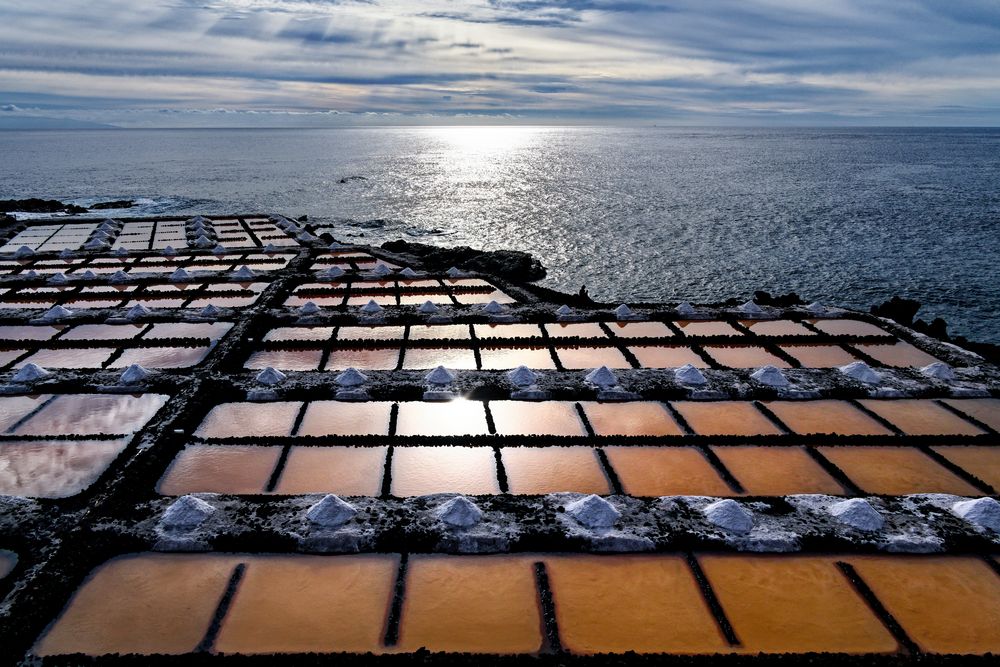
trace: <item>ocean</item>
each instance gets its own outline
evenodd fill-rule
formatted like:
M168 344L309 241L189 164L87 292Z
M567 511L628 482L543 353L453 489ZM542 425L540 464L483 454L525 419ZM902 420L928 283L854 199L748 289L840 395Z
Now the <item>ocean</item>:
M535 253L549 270L545 285L574 292L583 285L598 300L716 301L732 297L747 298L756 290L799 293L806 300L864 308L898 294L920 300L922 318L944 317L951 332L1000 343L1000 129L733 129L565 127L423 127L311 130L99 130L0 132L0 198L44 197L85 204L106 200L137 199L141 206L109 215L277 212L323 222L342 240L375 243L398 238L435 244L517 249Z

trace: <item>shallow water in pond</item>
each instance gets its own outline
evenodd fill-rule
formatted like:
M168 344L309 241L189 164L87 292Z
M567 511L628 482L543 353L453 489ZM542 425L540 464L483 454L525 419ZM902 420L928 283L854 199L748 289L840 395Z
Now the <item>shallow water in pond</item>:
M986 445L982 446L944 446L932 448L937 452L975 476L984 481L995 489L1000 488L1000 448L995 445Z
M909 435L977 435L984 432L979 428L931 400L920 399L904 400L876 400L864 399L859 402L864 406L890 422Z
M623 435L628 436L654 436L683 435L683 431L663 405L656 402L636 401L634 402L610 403L584 402L581 404L596 435L601 436Z
M739 323L749 329L754 333L761 336L814 336L818 334L810 330L801 324L797 322L786 320L746 320Z
M101 368L115 350L111 348L87 348L85 349L41 349L16 364L16 367L20 368L29 363L33 363L44 368Z
M188 445L174 460L158 484L157 491L165 495L181 495L189 493L213 493L258 494L263 492L281 453L281 448L274 446L210 445Z
M952 399L944 399L944 402L996 430L1000 431L1000 399L994 398L980 398L976 399L964 399L960 400Z
M606 334L599 324L590 322L592 323L548 323L543 326L550 337L555 338L577 337L586 338L607 338Z
M302 402L280 402L258 403L240 402L221 404L213 408L196 431L195 435L208 438L266 436L289 436Z
M296 340L325 341L331 339L333 332L333 327L288 327L273 329L266 334L263 339L265 341L283 341Z
M316 446L312 447L292 447L289 454L275 490L279 494L292 494L333 493L342 496L376 496L380 494L387 447L366 447Z
M436 493L460 493L474 495L496 494L500 492L493 449L488 447L430 446L403 446L394 448L392 463L391 494L400 497L426 495Z
M686 336L743 336L741 332L727 322L718 321L679 320L674 323Z
M649 497L672 495L692 495L725 496L736 495L700 451L691 447L612 447L603 448L613 468L617 473L624 491L631 495Z
M164 403L168 397L160 394L122 395L92 394L68 394L59 396L12 432L23 435L86 435L130 433L142 427Z
M606 495L610 492L610 487L594 449L587 446L549 446L545 447L505 447L500 450L507 475L510 493L527 495L566 492Z
M400 402L397 422L396 435L405 436L416 435L439 436L462 435L484 435L488 433L484 407L482 402L457 399L447 402Z
M661 322L610 322L606 324L616 336L624 338L638 338L643 337L656 338L669 337L674 336L673 331L665 324Z
M183 368L189 367L199 363L205 358L211 349L207 347L150 347L148 348L132 348L124 350L123 354L110 364L108 368L125 368L134 364L138 364L146 368L156 369Z
M57 441L46 441L0 442L0 495L24 496L47 498L61 498L75 495L90 486L125 446L126 440L88 441Z
M523 365L535 370L555 370L555 363L547 347L499 348L480 347L480 354L483 370L504 370L516 368Z
M978 490L914 447L851 446L847 447L817 447L818 451L840 468L859 488L868 493L898 495L925 493L947 493L966 496L982 495Z
M323 370L328 371L341 371L351 367L361 370L394 370L398 364L400 352L399 348L381 348L377 349L336 349L332 351Z
M831 477L801 447L724 446L712 448L714 452L750 495L780 496L796 494L816 494L843 495L844 489Z
M731 401L696 402L678 401L671 404L678 411L696 434L703 435L758 435L778 434L782 432L749 402Z
M408 348L405 353L403 363L403 370L424 370L443 366L449 369L456 369L475 370L477 366L474 352L470 349L464 348Z
M305 350L283 350L261 351L252 353L245 364L245 368L257 370L269 367L285 371L299 371L318 370L322 357L322 351L318 349L309 349Z
M861 435L888 435L892 433L874 419L846 401L828 400L815 400L813 401L771 401L762 403L767 407L787 426L795 433L804 435L811 434Z
M592 369L604 366L614 369L631 369L632 365L618 349L613 347L557 347L556 352L564 368L568 370L575 369Z
M47 326L9 326L0 326L0 339L7 340L49 340L65 327Z
M805 344L792 345L786 344L778 347L800 362L804 368L830 368L846 365L858 360L855 356L839 346L818 344L813 345Z
M74 327L60 338L60 340L116 340L134 338L145 329L145 325L117 325L96 324L92 325L79 325Z
M689 364L697 368L708 368L709 364L690 348L682 347L652 346L635 346L627 348L639 362L642 368L678 368Z
M387 435L392 404L388 402L367 401L359 403L331 401L312 401L308 405L296 435L311 436L334 435Z
M496 431L500 435L550 435L583 436L586 432L573 403L558 401L528 402L520 401L491 401L490 406Z
M718 362L724 366L731 368L756 368L767 365L779 368L789 368L790 364L761 347L751 346L704 346L705 351Z

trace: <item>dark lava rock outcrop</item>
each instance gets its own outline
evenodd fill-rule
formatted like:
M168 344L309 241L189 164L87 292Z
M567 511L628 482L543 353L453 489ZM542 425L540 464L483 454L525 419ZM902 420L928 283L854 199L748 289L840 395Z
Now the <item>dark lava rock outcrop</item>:
M449 247L440 247L424 244L398 240L388 242L382 245L384 249L397 254L411 257L420 262L429 270L445 270L453 266L463 270L494 274L510 281L520 283L537 281L545 277L547 272L539 260L528 253L514 250L480 251L467 246Z
M46 200L35 198L18 200L0 200L0 212L52 213L61 213L78 214L87 212L87 208L71 204L67 204L57 200Z
M89 210L123 209L135 207L135 201L131 200L115 200L117 201L102 202L91 205Z

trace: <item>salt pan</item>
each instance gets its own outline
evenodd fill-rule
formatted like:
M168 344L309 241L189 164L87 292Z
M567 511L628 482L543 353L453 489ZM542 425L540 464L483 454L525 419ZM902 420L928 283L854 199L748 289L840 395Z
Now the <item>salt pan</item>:
M705 385L708 381L701 371L691 364L686 364L676 369L674 373L675 380L682 384L689 385Z
M307 519L313 524L328 528L339 527L353 518L357 513L354 507L334 494L329 494L309 508L306 514Z
M538 375L527 366L521 365L507 373L507 377L514 386L519 387L529 387L535 385L538 379Z
M349 367L334 379L335 384L342 387L355 387L360 386L368 381L368 377L353 367Z
M241 268L231 274L232 277L237 279L244 280L251 280L256 277L256 273L246 265L243 265Z
M287 377L284 373L272 367L266 367L255 378L258 383L269 385L273 385L278 384L285 380Z
M566 512L579 523L590 528L610 528L620 519L621 514L611 503L597 495L592 494L570 503L566 507Z
M482 518L482 512L475 503L464 496L457 496L440 505L435 511L435 515L443 522L451 526L465 528L470 527L480 522Z
M753 529L753 515L741 505L732 499L723 499L710 504L703 509L703 513L710 522L730 532L737 533L746 533Z
M312 301L309 301L304 304L297 310L300 315L312 315L316 314L320 312L320 307Z
M45 369L33 363L28 363L21 368L13 377L13 381L21 383L28 382L32 382L47 377L52 374Z
M838 368L845 375L861 382L871 384L876 384L880 382L882 378L881 374L873 370L869 365L862 361L857 361Z
M696 309L688 302L682 302L674 309L677 313L682 315L687 316L693 315L697 313Z
M830 514L843 523L863 531L873 531L881 529L885 522L883 516L866 500L862 498L853 498L833 504L829 510Z
M160 524L161 528L172 531L177 530L189 531L201 526L216 510L212 505L201 499L190 495L185 495L173 502L163 515Z
M424 314L433 314L438 313L441 309L435 304L431 301L427 299L418 309L418 311Z
M488 304L484 305L481 310L484 312L491 314L498 314L503 312L504 307L494 300L491 300Z
M362 306L360 310L364 313L369 314L375 314L380 313L383 309L374 299L370 299L368 303Z
M920 371L924 376L946 381L951 381L955 379L955 375L952 369L949 365L942 362L934 362L920 369Z
M129 321L137 319L150 315L151 311L142 304L137 304L129 309L124 317Z
M960 501L952 505L952 511L961 518L969 522L996 532L1000 533L1000 502L990 497L982 497L982 498Z
M615 374L606 366L602 366L592 370L585 376L585 380L590 383L602 388L611 387L618 384L618 380Z
M753 372L750 377L761 384L774 387L784 387L789 386L789 382L781 370L773 366L766 365Z
M132 364L120 375L120 383L128 385L140 383L148 377L149 372L139 364Z
M192 280L193 276L187 271L183 268L177 268L174 272L170 274L169 279L174 282L187 282Z
M425 376L425 381L430 384L443 386L451 384L456 379L453 373L443 366L438 366Z

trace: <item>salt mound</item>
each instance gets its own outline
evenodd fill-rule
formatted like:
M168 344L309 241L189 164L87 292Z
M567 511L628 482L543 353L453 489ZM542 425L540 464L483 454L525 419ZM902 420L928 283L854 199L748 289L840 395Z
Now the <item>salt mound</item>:
M210 223L213 221L201 215L197 215L187 221L188 224L203 224Z
M49 277L48 282L54 284L64 284L68 282L68 279L63 272L58 272Z
M838 502L831 506L829 510L830 514L843 523L863 531L873 531L881 529L885 522L883 516L866 500L862 498L854 498Z
M120 257L127 256L130 252L125 248L121 246L114 250L113 254Z
M675 309L676 313L686 316L697 314L697 310L688 302L681 302Z
M724 499L712 503L704 508L703 513L710 522L729 532L740 533L746 533L753 529L753 521L752 514L741 505L732 499Z
M39 274L34 270L30 270L26 273L22 274L23 279L24 278L31 279L39 278Z
M21 383L26 382L32 382L47 377L52 374L45 369L33 363L27 363L13 376L13 381Z
M313 302L309 301L304 304L297 310L300 315L312 315L316 314L320 312L320 307Z
M402 276L410 278L416 277L420 274L411 268L410 267L406 267L399 272Z
M603 388L617 385L618 381L616 375L605 365L591 371L585 376L585 381Z
M625 304L621 304L616 308L615 312L617 319L628 319L634 316L634 312Z
M149 372L139 364L132 364L120 375L120 383L129 385L141 382L148 377Z
M348 247L334 240L328 247L328 249L333 251L340 250L344 249Z
M29 257L34 255L34 250L27 246L21 245L14 253L14 257L19 258Z
M452 266L445 273L450 277L454 278L461 277L467 274L456 267Z
M137 304L129 309L125 316L126 319L133 320L150 315L151 311L141 304Z
M384 276L388 275L392 273L392 269L385 264L379 262L373 270L372 270L371 274L377 276Z
M369 314L375 314L380 312L383 310L381 306L372 299L370 299L368 303L362 306L360 310L364 313Z
M565 511L579 523L590 528L610 528L620 519L621 514L611 503L595 494L592 494L568 504Z
M196 239L192 245L197 248L202 249L207 249L213 247L214 243L211 239L204 235L199 235Z
M882 378L881 374L875 371L863 361L858 361L839 367L839 370L845 375L861 382L872 384L876 384L880 382Z
M750 377L761 384L774 387L784 387L789 385L790 383L780 369L770 365L766 365L753 372Z
M437 385L448 385L455 381L455 375L443 366L438 366L426 375L424 379L430 384Z
M825 313L827 308L817 301L809 304L806 308L810 311L818 314Z
M255 378L257 382L266 385L273 385L278 384L285 380L287 376L279 370L269 366L262 370Z
M433 314L437 313L442 309L438 306L429 300L426 300L418 309L418 311L424 314Z
M117 270L110 277L109 281L114 284L119 283L127 282L130 276L121 270Z
M41 319L46 320L56 320L73 315L73 311L59 305L53 307L44 313Z
M357 513L354 507L334 494L328 494L318 502L310 507L306 513L306 517L311 523L328 528L339 527L354 517Z
M955 379L955 375L952 369L949 365L942 362L934 362L924 367L919 371L925 376L946 381L951 381Z
M226 248L221 244L217 244L212 250L213 253L217 255L222 255L226 253Z
M177 254L177 251L172 246L168 245L162 250L162 254L166 256L173 256Z
M321 278L332 279L339 278L345 274L344 270L338 266L332 266L320 274Z
M353 367L350 367L334 378L335 384L342 387L356 387L362 385L368 381L368 377Z
M266 253L274 253L278 251L278 249L273 243L269 243L264 249L265 254Z
M507 373L507 377L512 384L517 387L528 387L537 383L538 375L526 366L521 365Z
M317 240L319 238L304 230L295 237L297 241L304 242L309 242Z
M185 495L173 502L163 515L160 524L162 528L169 530L193 530L206 521L216 510L212 505L192 495Z
M97 278L97 276L94 272L90 270L86 270L82 275L81 273L81 277L85 279L92 280Z
M567 305L564 304L555 311L557 315L563 316L573 314L573 309Z
M177 268L174 272L170 274L169 279L174 282L186 282L192 280L192 275L183 268Z
M103 250L109 247L110 244L107 243L98 239L93 239L84 244L84 249L89 250Z
M241 268L231 274L232 278L251 280L256 278L256 273L246 265L243 265Z
M482 518L482 512L475 503L464 496L457 496L440 505L435 511L435 515L443 522L452 526L466 528L470 527L480 522Z
M691 364L687 364L676 369L674 373L675 380L681 384L692 385L702 385L707 383L708 381L701 371Z
M736 308L741 312L749 314L760 314L764 312L752 299Z
M74 257L74 252L69 248L65 248L60 252L59 257L64 259Z
M503 312L504 308L496 300L491 300L489 303L482 307L481 311L491 314L498 314Z
M980 498L956 502L952 507L952 511L961 518L969 522L996 532L1000 532L1000 502L989 497Z
M220 309L212 304L208 304L203 308L199 311L199 315L206 317L215 317L219 315Z

